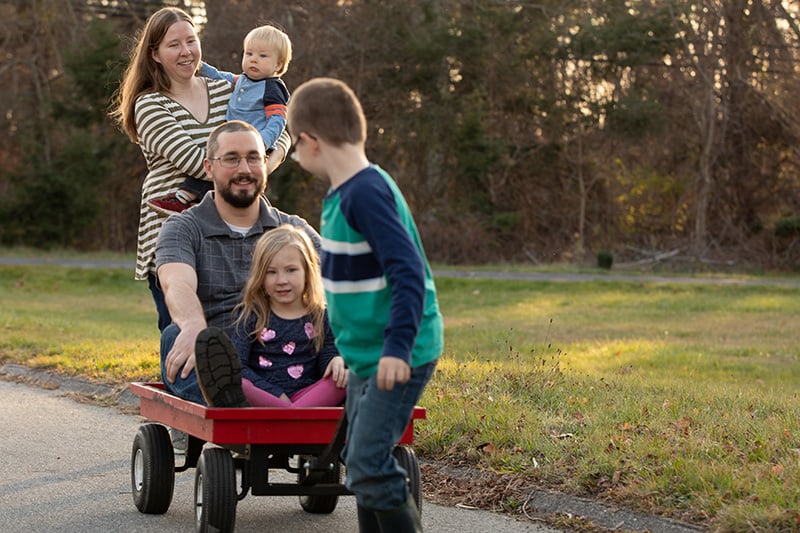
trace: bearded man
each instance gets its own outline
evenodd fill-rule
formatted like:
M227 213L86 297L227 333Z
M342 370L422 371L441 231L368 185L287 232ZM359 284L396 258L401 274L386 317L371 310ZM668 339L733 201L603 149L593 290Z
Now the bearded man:
M178 397L199 403L205 403L196 376L195 344L198 334L210 325L229 332L235 318L234 309L241 299L241 292L249 272L253 246L263 233L287 222L308 232L319 253L320 241L318 233L302 218L284 213L274 207L263 197L268 177L266 150L260 134L253 126L241 121L230 121L219 126L209 135L204 169L215 187L197 206L169 217L163 224L157 242L155 255L158 281L163 291L172 322L161 334L161 373L166 389Z

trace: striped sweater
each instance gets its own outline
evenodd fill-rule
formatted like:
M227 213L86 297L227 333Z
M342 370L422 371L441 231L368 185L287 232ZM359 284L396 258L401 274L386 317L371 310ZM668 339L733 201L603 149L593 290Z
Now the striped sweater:
M206 80L209 99L209 113L205 122L198 121L186 108L167 96L157 93L140 95L135 102L135 121L139 139L139 144L145 158L148 171L143 184L138 235L135 279L140 280L146 279L149 272L155 273L154 255L157 235L165 218L150 208L147 202L152 199L159 198L176 191L187 175L206 180L203 164L207 138L211 131L226 120L227 105L231 94L231 86L226 80Z

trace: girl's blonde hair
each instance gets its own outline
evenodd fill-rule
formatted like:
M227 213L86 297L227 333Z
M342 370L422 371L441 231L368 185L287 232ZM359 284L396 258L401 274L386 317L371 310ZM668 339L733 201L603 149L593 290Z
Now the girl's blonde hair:
M170 89L171 83L161 64L155 61L152 56L152 51L156 50L171 26L178 22L188 22L194 29L195 25L190 15L178 8L165 7L152 14L148 19L144 27L137 35L136 42L130 53L130 60L118 89L112 99L110 116L135 144L139 142L135 122L135 101L140 95L151 92L164 92Z
M264 281L269 267L278 252L288 246L292 246L299 251L305 273L305 284L302 295L302 301L312 319L315 335L315 348L317 352L321 350L325 342L324 316L326 305L318 255L312 241L305 231L289 224L284 224L266 232L257 242L254 248L250 272L243 291L242 302L236 307L240 312L236 323L237 327L245 327L251 316L256 316L254 329L246 333L257 339L262 329L268 326L271 310L269 298L264 289Z
M246 49L248 43L256 42L270 48L273 48L277 53L277 62L280 67L275 75L279 77L283 76L287 71L292 58L292 46L291 41L287 34L279 28L273 25L267 24L253 29L246 35L243 41L243 45Z

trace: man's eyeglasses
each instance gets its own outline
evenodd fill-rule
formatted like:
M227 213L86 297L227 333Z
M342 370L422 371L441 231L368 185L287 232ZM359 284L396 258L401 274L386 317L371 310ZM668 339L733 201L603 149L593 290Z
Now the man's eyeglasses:
M260 154L249 154L245 156L241 156L234 154L228 154L221 157L213 158L209 158L209 160L218 160L221 166L225 168L233 169L238 167L242 159L246 159L247 165L251 168L256 168L265 163L267 156Z

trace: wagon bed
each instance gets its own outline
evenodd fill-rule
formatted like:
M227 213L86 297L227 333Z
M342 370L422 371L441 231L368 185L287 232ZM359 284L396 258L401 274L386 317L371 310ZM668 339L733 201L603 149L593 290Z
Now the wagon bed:
M140 398L140 414L152 421L141 425L134 440L131 459L131 480L134 503L141 512L151 514L167 513L173 494L175 473L195 468L195 503L196 531L234 531L236 503L247 495L297 495L304 510L313 513L330 513L335 509L339 496L353 494L343 485L340 453L344 442L343 407L291 408L248 407L244 408L213 408L182 399L167 392L163 383L130 383L130 391ZM421 498L419 465L412 447L414 435L414 421L426 418L426 409L415 406L411 420L393 452L394 457L406 472L410 492L421 510ZM172 442L167 427L185 432L188 436L184 462L176 467ZM270 481L269 469L281 469L296 475L297 483Z

